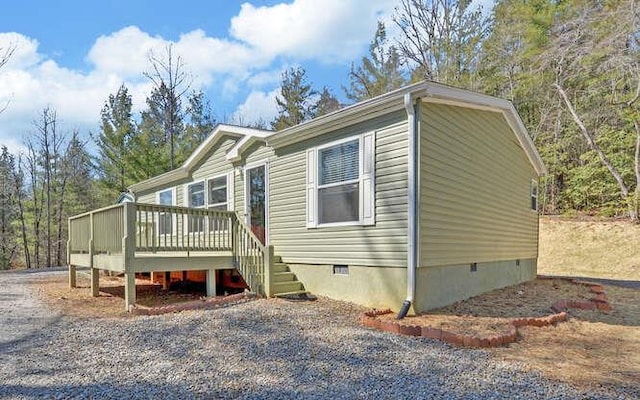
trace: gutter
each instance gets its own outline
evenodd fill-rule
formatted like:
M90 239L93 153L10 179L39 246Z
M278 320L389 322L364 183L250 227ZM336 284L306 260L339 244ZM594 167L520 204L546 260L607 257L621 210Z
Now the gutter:
M419 212L418 207L419 185L418 187L419 157L418 151L419 145L419 133L417 127L415 99L410 91L404 94L404 106L407 113L408 135L408 215L407 219L408 229L407 254L407 296L403 303L399 313L395 319L403 319L407 314L412 304L415 300L416 279L418 258L418 236Z

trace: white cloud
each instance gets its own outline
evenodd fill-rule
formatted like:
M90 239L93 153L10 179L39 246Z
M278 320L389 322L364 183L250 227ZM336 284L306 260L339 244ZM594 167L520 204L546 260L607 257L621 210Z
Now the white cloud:
M244 103L239 106L232 117L233 120L245 122L251 124L261 120L268 122L272 120L277 116L278 112L277 108L276 97L279 93L279 88L270 92L256 91L252 91L248 96Z
M139 77L144 70L148 68L149 63L148 58L150 50L160 51L165 44L164 40L158 37L153 37L142 31L137 26L129 26L111 34L100 36L90 50L87 56L87 60L94 65L97 72L103 72L114 73L124 77Z
M214 88L217 98L210 98L215 108L219 101L238 105L235 114L252 123L262 118L268 122L277 114L274 100L282 69L287 66L314 61L329 63L347 63L358 58L371 39L378 19L387 19L397 0L323 0L293 0L293 2L259 7L246 3L230 22L229 37L210 37L201 28L183 33L174 41L147 33L136 26L129 26L96 38L84 59L89 70L72 69L39 50L39 43L47 37L31 38L16 32L0 33L0 49L15 45L16 49L11 59L0 71L0 105L9 102L8 108L0 115L0 144L12 143L15 148L25 133L34 129L32 124L44 107L51 106L56 110L63 130L97 131L100 115L100 110L109 94L116 92L121 83L125 83L133 97L135 111L141 110L152 86L142 73L149 70L150 50L161 57L169 43L174 45L174 53L183 59L186 71L192 74L192 88L207 90ZM248 94L244 100L237 100L240 92Z
M256 51L275 56L286 56L305 60L313 59L331 63L338 63L352 60L361 52L363 43L369 43L375 29L377 20L392 12L395 0L361 0L355 1L333 0L296 0L290 4L257 7L249 3L244 3L239 14L231 20L231 35L253 47Z

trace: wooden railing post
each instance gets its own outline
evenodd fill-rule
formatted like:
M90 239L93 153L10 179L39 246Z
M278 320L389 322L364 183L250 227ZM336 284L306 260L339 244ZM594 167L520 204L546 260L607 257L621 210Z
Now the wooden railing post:
M72 226L71 221L72 220L68 219L68 231L67 250L66 248L67 254L67 263L69 271L69 288L75 288L77 285L76 279L77 280L76 266L71 264L71 255L72 231Z
M264 288L266 297L272 297L273 295L271 282L272 280L272 275L274 255L274 249L273 245L269 245L265 247L264 256Z
M122 249L125 277L125 307L127 311L131 311L131 306L135 305L136 299L135 276L135 271L132 270L132 262L135 255L136 243L136 203L127 202L123 203L124 208L123 213L124 236L122 239Z
M94 221L94 215L92 212L90 215L90 232L91 232L89 240L89 264L91 279L91 293L93 297L99 297L99 276L98 272L94 267L94 255L95 251L94 246L95 226Z

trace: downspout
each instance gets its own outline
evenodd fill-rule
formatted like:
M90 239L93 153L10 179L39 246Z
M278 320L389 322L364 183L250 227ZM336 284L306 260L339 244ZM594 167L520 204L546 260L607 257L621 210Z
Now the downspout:
M407 114L408 132L408 213L407 220L408 230L407 234L408 238L407 243L407 296L403 303L399 313L395 319L403 319L407 314L415 298L416 279L418 256L418 243L417 239L418 227L418 184L417 180L418 172L418 133L416 115L416 110L413 97L411 93L404 94L404 106Z

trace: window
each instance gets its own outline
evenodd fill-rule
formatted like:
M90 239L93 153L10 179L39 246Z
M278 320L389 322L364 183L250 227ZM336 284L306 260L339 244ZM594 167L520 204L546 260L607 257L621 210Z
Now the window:
M215 178L208 180L208 208L226 211L227 209L227 176L223 176Z
M318 167L319 171L318 194L318 220L320 224L355 221L359 221L359 162L360 156L358 139L318 150Z
M163 213L159 213L158 230L159 235L173 235L173 216L169 213ZM174 201L174 194L173 189L168 189L158 193L158 204L163 205L173 205Z
M227 211L228 207L228 198L227 175L214 178L208 180L208 209ZM209 230L212 231L226 230L228 225L227 221L214 216L209 218Z
M205 203L205 196L204 181L200 182L194 183L187 186L187 207L198 208L204 207ZM188 232L193 233L198 233L204 231L204 224L205 220L203 216L190 216L188 219Z
M531 208L534 212L538 210L538 184L537 180L531 180L530 196L531 200Z
M374 159L375 133L372 132L307 150L307 227L312 228L324 225L371 225L375 224L374 167Z

